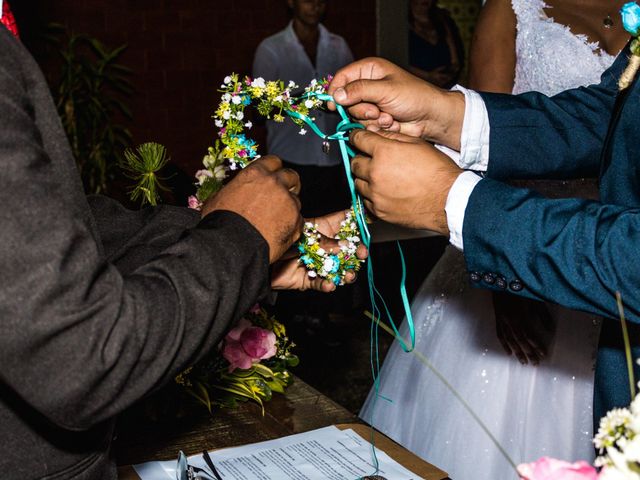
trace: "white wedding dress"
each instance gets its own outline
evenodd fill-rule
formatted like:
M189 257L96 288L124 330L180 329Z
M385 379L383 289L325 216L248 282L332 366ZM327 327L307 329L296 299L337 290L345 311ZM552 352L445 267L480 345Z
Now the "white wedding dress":
M601 321L593 316L557 307L549 307L558 325L546 357L539 366L521 365L514 356L508 356L497 339L491 292L470 287L462 254L450 246L416 294L412 307L417 337L416 350L426 356L455 388L487 426L516 464L533 461L545 455L572 461L593 459L592 422L593 371ZM447 471L453 480L517 480L517 475L505 457L441 381L411 353L406 353L394 342L381 370L380 395L389 399L378 398L374 405L373 389L360 414L363 419L423 458ZM613 61L614 57L598 50L598 45L589 43L585 37L573 35L569 29L546 16L541 0L513 0L512 5L517 18L517 63L514 93L535 90L551 94L573 87L599 82L599 76ZM405 321L401 330L404 337L409 338Z

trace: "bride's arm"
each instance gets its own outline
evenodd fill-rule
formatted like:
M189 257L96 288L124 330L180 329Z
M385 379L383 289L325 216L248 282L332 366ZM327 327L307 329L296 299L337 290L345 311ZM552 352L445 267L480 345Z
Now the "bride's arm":
M515 48L516 30L516 17L509 0L487 0L480 13L473 37L470 56L469 86L472 90L499 93L511 93L514 85L516 58Z

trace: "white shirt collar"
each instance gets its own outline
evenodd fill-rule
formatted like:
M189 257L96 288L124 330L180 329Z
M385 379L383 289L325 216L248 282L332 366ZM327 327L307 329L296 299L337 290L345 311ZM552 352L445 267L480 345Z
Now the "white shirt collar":
M325 44L329 37L329 33L327 29L321 24L318 25L319 31L319 36L318 45ZM301 44L299 39L297 36L293 27L293 20L291 20L286 28L289 40L299 44ZM1 3L2 0L0 0L0 5Z

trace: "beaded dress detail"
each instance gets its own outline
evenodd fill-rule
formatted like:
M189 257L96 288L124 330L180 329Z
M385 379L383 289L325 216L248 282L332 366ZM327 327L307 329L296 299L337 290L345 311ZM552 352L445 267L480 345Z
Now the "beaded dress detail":
M444 376L479 416L515 463L532 462L543 456L574 460L593 460L592 411L594 370L601 320L595 316L555 306L548 307L556 327L540 366L521 365L515 357L506 354L497 337L491 292L470 287L462 253L450 245L414 297L412 308L416 331L416 347ZM413 355L406 353L394 342L385 360L380 376L380 398L375 402L372 390L359 416L410 450L448 472L450 477L457 480L518 480L518 474L461 404L434 374ZM554 22L544 11L545 4L539 0L513 0L512 6L517 18L517 63L514 93L535 90L551 95L566 89L599 82L600 74L613 62L614 56L600 53L597 44L589 43L585 37L573 35L568 27ZM407 339L408 327L403 323L400 332Z
M599 83L601 73L613 63L615 57L600 49L598 42L590 42L585 35L574 35L569 27L555 22L552 17L553 10L540 0L512 0L512 6L517 18L516 57L517 55L516 72L513 93L516 94L530 91L538 91L549 95L553 95L567 89Z

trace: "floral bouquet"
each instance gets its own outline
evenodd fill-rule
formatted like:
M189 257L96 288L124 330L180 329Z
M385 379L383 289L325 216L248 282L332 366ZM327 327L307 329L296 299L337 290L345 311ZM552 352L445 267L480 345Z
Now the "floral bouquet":
M264 409L263 402L271 400L273 392L284 393L286 387L292 383L292 377L288 370L299 363L298 357L291 353L291 349L295 346L286 335L285 327L258 305L255 305L226 336L218 349L196 365L186 370L175 379L187 392L211 411L216 407L235 407L237 403L251 400L257 403Z

